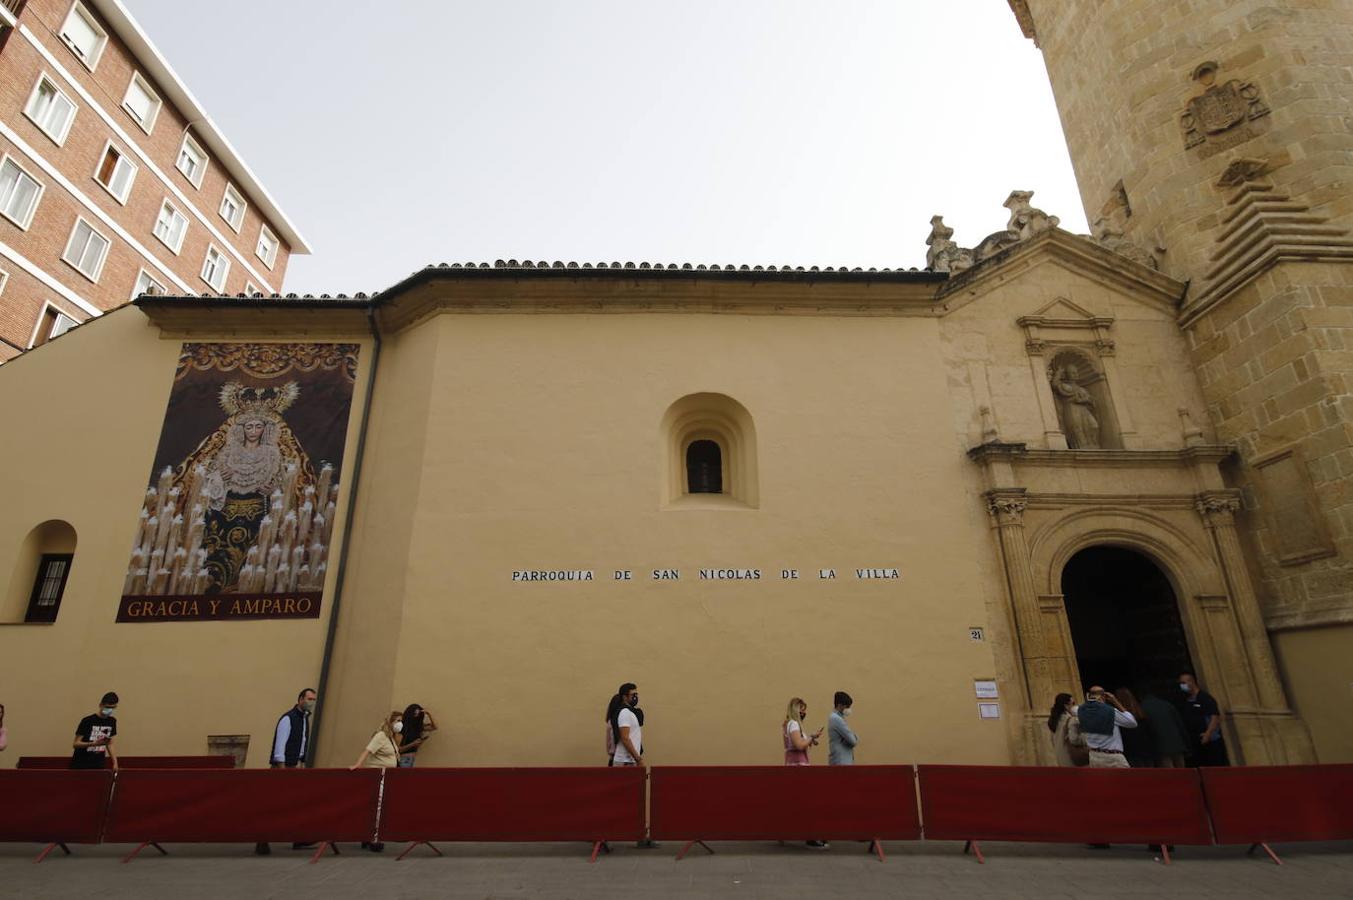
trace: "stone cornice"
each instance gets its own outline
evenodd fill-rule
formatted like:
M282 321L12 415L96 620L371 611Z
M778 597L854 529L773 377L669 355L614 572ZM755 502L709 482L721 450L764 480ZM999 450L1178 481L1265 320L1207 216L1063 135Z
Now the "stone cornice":
M152 325L159 328L162 336L168 338L205 339L209 336L234 338L245 336L265 338L275 336L294 339L297 334L330 337L335 336L368 337L370 333L365 306L343 305L316 306L258 305L234 305L184 304L137 305Z
M970 448L966 454L976 462L1004 461L1020 466L1096 468L1188 467L1202 463L1216 465L1233 454L1236 448L1228 445L1202 445L1177 449L1146 450L1088 449L1054 450L1030 449L1023 443L987 443Z
M1014 276L1050 259L1063 263L1071 270L1149 303L1173 315L1177 313L1186 285L1146 266L1128 259L1086 238L1058 229L1051 229L1012 246L952 277L939 287L937 297L943 303L943 312L951 312L1004 285Z
M683 277L669 272L661 279L598 277L594 273L570 271L552 278L518 277L513 273L499 273L493 278L458 278L454 272L380 297L380 318L384 330L394 332L437 314L621 314L672 313L873 317L934 317L941 311L934 298L936 281L904 280L792 280L716 279L699 272Z

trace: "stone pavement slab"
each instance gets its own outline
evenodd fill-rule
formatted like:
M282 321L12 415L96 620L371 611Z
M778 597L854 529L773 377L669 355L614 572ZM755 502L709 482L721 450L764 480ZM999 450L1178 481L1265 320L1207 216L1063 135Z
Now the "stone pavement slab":
M885 844L886 863L867 855L863 844L837 842L827 851L770 843L715 843L712 857L697 848L684 861L674 861L680 846L671 842L651 851L620 845L592 866L584 844L442 844L443 858L422 847L397 864L395 844L379 856L345 844L343 854L309 865L310 852L275 846L272 856L254 857L251 845L169 845L167 858L148 851L127 866L118 861L132 848L119 845L75 847L70 858L58 853L39 865L31 863L39 845L0 845L0 898L284 898L509 898L753 898L842 897L859 898L934 897L1037 898L1104 897L1353 898L1353 844L1278 845L1285 866L1275 866L1261 855L1247 858L1243 847L1180 848L1173 866L1159 864L1145 848L1124 846L1105 851L1062 845L984 843L986 865L962 854L960 843Z

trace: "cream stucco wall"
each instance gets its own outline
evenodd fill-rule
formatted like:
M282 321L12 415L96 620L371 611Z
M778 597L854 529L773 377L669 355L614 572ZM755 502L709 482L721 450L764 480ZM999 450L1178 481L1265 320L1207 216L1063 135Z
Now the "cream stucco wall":
M406 567L393 687L385 689L386 660L373 661L370 682L349 665L337 703L354 719L322 734L327 762L354 756L385 709L417 700L439 714L444 734L426 748L425 764L593 764L602 759L603 705L620 681L637 681L650 717L644 733L658 763L775 763L781 759L779 724L790 695L808 699L811 724L822 724L836 688L856 696L861 762L1007 760L1002 722L978 720L972 680L996 675L989 644L970 641L967 627L984 624L994 576L984 517L953 431L935 321L928 319L672 315L441 316L417 325L386 352L418 357L380 372L370 459L423 467L416 492L365 483L361 528L375 527L384 509L406 508L414 520L406 558L402 531L353 552L354 600L369 610L343 628L386 630L385 615L398 615L393 569ZM760 450L760 508L662 509L663 414L673 401L697 391L727 394L751 411ZM513 569L593 569L597 582L513 584ZM760 568L758 582L699 581L701 567ZM856 580L854 567L895 567L901 580ZM654 568L680 568L680 582L654 582ZM378 412L398 393L409 414ZM819 580L818 569L836 567L837 581ZM634 581L613 581L617 568L633 570ZM781 568L799 568L798 581L781 580Z
M22 755L67 755L78 719L92 711L105 690L120 694L118 752L125 755L204 754L207 734L252 734L249 763L263 765L275 719L318 674L326 620L120 624L114 622L142 499L150 471L181 344L179 338L163 337L138 309L126 306L6 365L0 378L0 405L10 422L27 424L8 433L0 449L4 501L0 524L0 573L14 578L24 538L35 525L54 518L72 525L79 541L56 624L24 625L20 608L0 628L0 703L5 704L9 745L3 764L12 765ZM193 339L238 339L237 335L203 332ZM359 411L355 408L349 425L350 445ZM365 375L359 371L356 393L359 402ZM351 453L342 477L350 475Z

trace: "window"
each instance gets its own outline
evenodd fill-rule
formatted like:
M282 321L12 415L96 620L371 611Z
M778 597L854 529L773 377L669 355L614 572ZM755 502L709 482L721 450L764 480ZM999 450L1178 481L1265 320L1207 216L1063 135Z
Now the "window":
M40 77L25 109L25 115L29 118L59 146L63 143L68 133L76 111L76 105L56 85L48 76L44 75Z
M230 265L229 261L225 257L214 245L209 245L201 276L203 280L219 293L224 289L225 284Z
M97 281L110 244L109 240L98 232L84 218L77 218L76 225L72 232L62 259L70 264L92 281Z
M176 168L196 187L200 187L207 167L207 157L205 151L189 136L185 135L176 163Z
M73 554L43 554L39 560L38 570L24 622L50 623L56 620L60 603L69 574L73 559Z
M186 218L171 204L166 200L163 204L153 230L154 235L176 254L180 251L188 223Z
M687 491L692 494L703 493L722 494L722 453L718 443L712 440L703 439L692 441L686 449Z
M278 240L265 224L261 229L256 249L256 255L271 269L274 265L279 244Z
M138 73L134 73L123 101L122 106L137 123L142 130L149 134L160 109L161 101L143 77Z
M238 234L242 225L246 207L243 197L233 185L227 184L219 213Z
M24 230L28 227L42 191L42 185L21 168L12 158L6 157L0 164L0 212Z
M60 31L61 38L89 69L94 69L107 42L107 34L81 3L75 3Z
M0 295L2 295L7 283L9 276L7 272L0 270Z
M245 291L246 296L252 297L261 295L261 291L256 285L251 282L246 282ZM0 287L1 289L4 283L0 280Z
M44 308L34 333L30 347L36 347L62 335L79 324L76 320L66 315L48 302Z
M684 396L669 407L660 426L661 444L665 445L666 469L661 501L665 509L753 509L759 506L755 425L748 411L734 399L723 394L700 393Z
M94 177L102 185L121 203L125 204L138 168L110 142L106 147L101 161Z
M162 295L167 293L165 286L142 268L137 278L131 295L132 299L144 295Z

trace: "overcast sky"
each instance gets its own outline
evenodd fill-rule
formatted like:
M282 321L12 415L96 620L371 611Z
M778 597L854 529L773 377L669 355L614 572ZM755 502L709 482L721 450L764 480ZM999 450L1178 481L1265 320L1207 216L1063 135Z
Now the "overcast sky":
M1011 189L1033 189L1035 203L1075 232L1087 231L1041 55L1021 33L1004 0L800 2L796 0L610 0L477 0L470 2L267 0L126 0L128 7L315 249L311 257L293 257L284 288L292 292L378 291L427 263L505 259L923 267L930 216L940 212L966 247L1005 225L1008 214L1000 205Z

